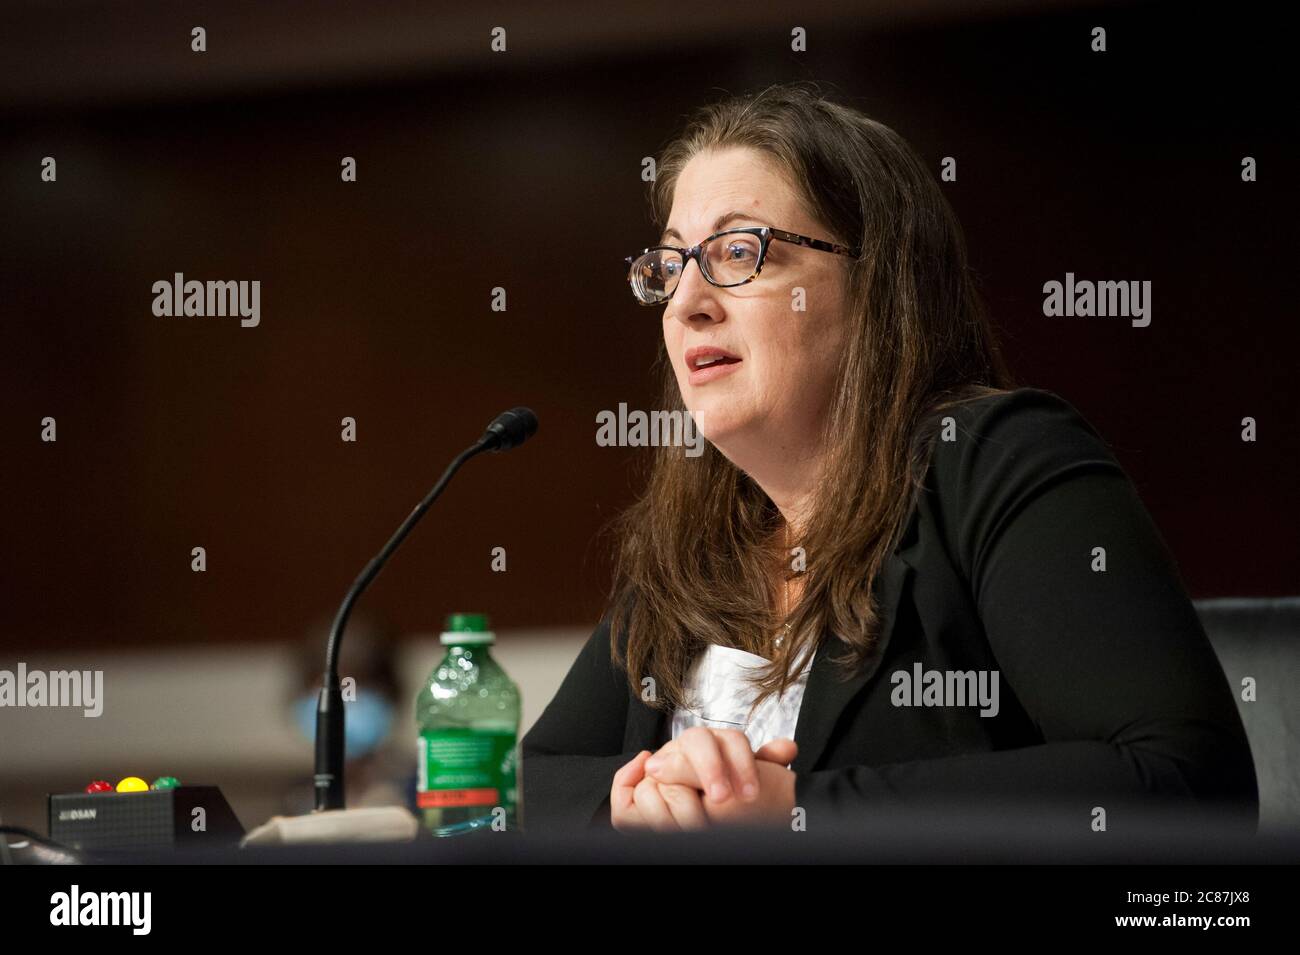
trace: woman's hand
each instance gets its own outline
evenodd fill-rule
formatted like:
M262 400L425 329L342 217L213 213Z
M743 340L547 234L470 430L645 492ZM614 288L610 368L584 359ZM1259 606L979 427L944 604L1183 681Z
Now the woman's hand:
M756 752L752 751L747 737L740 730L691 727L659 749L647 763L645 773L661 782L693 786L711 802L721 803L733 798L748 802L760 796L759 762L771 762L783 766L793 761L799 749L792 739L782 738L770 741Z
M650 751L643 750L615 774L610 792L611 812L611 824L617 830L650 829L658 831L676 831L706 828L709 823L698 792L690 786L660 783L644 775L644 764L651 755Z
M784 767L797 756L797 744L786 738L771 741L755 752L751 751L747 737L738 730L719 730L693 726L665 745L643 764L645 777L662 786L684 786L694 790L709 822L751 824L788 823L795 804L795 773ZM634 763L643 765L640 753Z
M661 831L700 829L716 823L748 824L787 823L795 803L794 773L784 767L797 756L797 744L787 738L775 739L754 752L741 731L692 727L654 753L642 751L615 774L611 788L611 823L618 830L645 828ZM656 771L647 770L652 759Z
M759 780L759 794L752 801L729 799L720 803L704 798L702 804L709 824L720 825L731 824L753 826L789 826L795 806L795 786L796 774L778 762L760 759L756 763Z

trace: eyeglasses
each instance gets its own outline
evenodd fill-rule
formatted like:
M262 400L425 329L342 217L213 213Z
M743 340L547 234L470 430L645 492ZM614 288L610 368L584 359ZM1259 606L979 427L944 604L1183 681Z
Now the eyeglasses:
M689 261L695 259L704 278L714 287L727 288L747 284L760 274L771 240L776 239L822 251L857 257L860 253L857 249L765 226L730 229L710 235L695 247L656 246L624 259L629 265L628 281L638 302L643 305L658 305L670 300Z

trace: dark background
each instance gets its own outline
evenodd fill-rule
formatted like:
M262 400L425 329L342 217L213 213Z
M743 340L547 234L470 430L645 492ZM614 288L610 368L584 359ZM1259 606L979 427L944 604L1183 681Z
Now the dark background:
M1297 409L1295 94L1290 36L1260 8L931 2L919 4L477 4L454 11L408 3L17 3L0 13L0 310L0 450L3 460L0 650L285 639L328 610L441 471L498 411L523 402L540 414L539 437L511 455L473 460L364 599L402 629L434 629L447 610L484 607L499 628L595 623L610 578L599 529L635 495L647 451L597 447L595 417L601 409L652 408L661 313L633 303L620 258L653 239L640 170L699 102L773 82L811 77L908 138L937 175L942 156L957 157L959 181L946 184L1018 382L1062 394L1102 433L1134 480L1196 596L1294 594L1300 566ZM1146 329L1122 319L1044 318L1042 284L1070 271L1080 279L1151 280L1154 318ZM155 318L151 284L172 277L262 281L261 325L242 329L237 318ZM508 53L489 52L489 30L507 27ZM1109 52L1090 52L1090 28L1107 27ZM789 51L791 27L807 27L809 52ZM208 53L189 52L193 25L207 27ZM359 442L340 442L342 416L358 419ZM508 573L490 572L491 547L508 549ZM340 182L341 157L357 157L358 182ZM39 441L43 416L58 419L58 443ZM1258 419L1258 443L1240 441L1241 417ZM1259 182L1240 181L1244 155L1258 159ZM507 288L508 312L490 311L491 287ZM208 572L190 571L191 547L207 548ZM45 155L57 158L58 183L39 180Z

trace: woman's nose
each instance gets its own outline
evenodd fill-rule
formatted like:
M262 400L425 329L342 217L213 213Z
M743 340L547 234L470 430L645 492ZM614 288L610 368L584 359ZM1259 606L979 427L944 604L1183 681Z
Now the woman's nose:
M688 260L668 305L670 316L687 325L708 321L717 321L723 316L718 294L718 289L707 282L700 270L699 261Z

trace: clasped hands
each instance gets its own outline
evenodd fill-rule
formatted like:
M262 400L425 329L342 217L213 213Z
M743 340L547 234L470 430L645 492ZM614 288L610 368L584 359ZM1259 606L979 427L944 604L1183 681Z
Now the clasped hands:
M743 731L717 728L691 727L653 753L643 750L614 775L610 795L612 825L618 830L647 829L658 831L698 830L714 825L788 825L795 805L795 773L786 767L797 755L797 746L792 739L779 738L753 751Z

